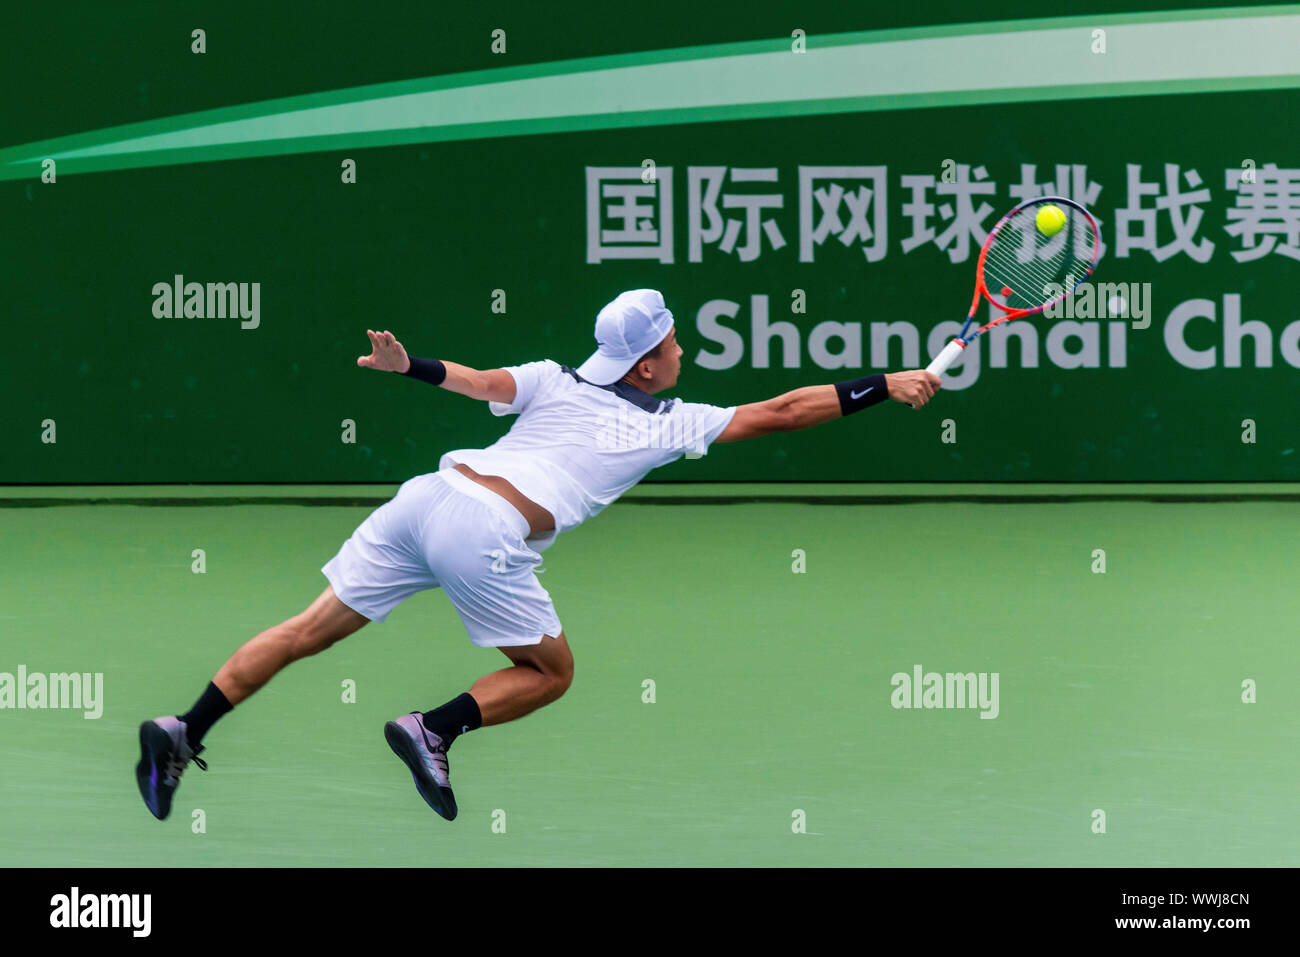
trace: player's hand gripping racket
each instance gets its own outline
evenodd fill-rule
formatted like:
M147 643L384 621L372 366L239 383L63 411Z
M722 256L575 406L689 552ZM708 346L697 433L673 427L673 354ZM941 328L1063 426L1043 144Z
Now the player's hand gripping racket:
M1101 249L1098 225L1083 205L1061 196L1043 196L1021 203L1005 215L991 230L978 258L976 285L968 316L958 337L947 344L927 367L927 371L941 376L975 338L996 325L1039 313L1068 297L1076 287L1092 274ZM1000 314L974 332L970 331L983 296Z

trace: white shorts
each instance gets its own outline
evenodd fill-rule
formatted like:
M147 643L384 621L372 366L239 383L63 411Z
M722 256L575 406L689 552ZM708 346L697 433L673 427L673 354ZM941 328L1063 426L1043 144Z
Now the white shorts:
M524 542L530 530L525 517L505 499L452 469L414 477L403 484L393 499L373 512L322 569L340 601L372 621L383 622L395 606L419 591L441 587L452 602L474 645L491 647L539 644L543 636L557 637L562 629L549 595L533 571L543 558Z

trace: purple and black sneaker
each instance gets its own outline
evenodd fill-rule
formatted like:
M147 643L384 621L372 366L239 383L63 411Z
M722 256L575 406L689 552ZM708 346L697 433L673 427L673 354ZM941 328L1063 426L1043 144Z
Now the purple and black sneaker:
M439 735L429 732L425 727L420 713L414 712L384 725L385 737L392 750L410 769L418 791L431 808L448 821L453 820L457 814L457 805L449 782L448 745Z
M192 759L203 771L207 769L207 764L196 756L204 748L191 749L187 740L185 723L175 716L164 716L143 723L140 727L141 758L136 770L137 781L141 795L152 814L161 821L169 815L173 796L185 768Z

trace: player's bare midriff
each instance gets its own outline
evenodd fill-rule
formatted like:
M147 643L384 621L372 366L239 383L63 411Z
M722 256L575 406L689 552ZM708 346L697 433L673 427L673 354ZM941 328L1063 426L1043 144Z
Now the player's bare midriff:
M473 481L494 492L509 501L525 518L530 525L530 537L555 529L555 520L550 512L521 494L508 480L499 476L481 475L465 464L456 464L454 468Z

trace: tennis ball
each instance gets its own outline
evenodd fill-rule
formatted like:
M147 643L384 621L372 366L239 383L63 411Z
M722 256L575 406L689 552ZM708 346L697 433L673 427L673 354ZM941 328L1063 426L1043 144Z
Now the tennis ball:
M1066 221L1065 213L1057 205L1046 205L1039 210L1036 217L1036 224L1039 231L1047 236L1054 236L1062 229Z

